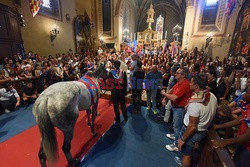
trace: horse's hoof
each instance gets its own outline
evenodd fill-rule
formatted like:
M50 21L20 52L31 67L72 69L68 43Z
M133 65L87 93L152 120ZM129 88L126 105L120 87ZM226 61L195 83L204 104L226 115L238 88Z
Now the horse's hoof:
M80 160L78 159L74 159L70 162L69 167L78 167L80 164Z

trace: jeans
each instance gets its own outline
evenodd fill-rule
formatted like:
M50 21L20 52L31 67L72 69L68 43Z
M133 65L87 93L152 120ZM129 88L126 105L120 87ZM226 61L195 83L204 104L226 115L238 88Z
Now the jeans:
M153 110L156 110L157 109L156 104L157 106L157 101L156 97L157 93L157 89L148 89L147 92L147 106L150 107L151 105L151 97L152 99L152 106Z
M172 109L171 101L169 99L167 103L165 106L165 110L164 121L167 122L169 121L170 114L171 114L170 110Z
M172 108L173 112L173 127L175 139L174 143L177 147L178 144L178 141L180 132L183 125L184 117L186 112L185 108L176 108L174 107Z
M198 132L200 131L195 131L187 140L183 146L182 145L181 151L183 155L191 155L192 153L192 152L195 142L199 142L203 140L206 136L206 132L208 131ZM186 126L185 128L184 124L179 134L179 135L178 139L179 137L180 139L186 130Z

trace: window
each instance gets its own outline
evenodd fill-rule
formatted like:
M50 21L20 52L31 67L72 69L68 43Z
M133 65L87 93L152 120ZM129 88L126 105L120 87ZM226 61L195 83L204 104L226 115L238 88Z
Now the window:
M218 0L206 0L206 6L212 6L217 4Z
M46 8L51 8L50 1L51 0L43 0L43 2L42 6Z
M60 0L43 0L43 3L38 13L42 15L47 16L54 19L59 20L60 20L62 19L61 15L61 11Z
M103 0L102 3L103 1L102 5L103 9L103 31L106 32L110 32L111 30L111 4L110 0Z
M205 2L204 6L202 20L201 24L204 25L208 25L215 24L216 20L217 13L218 7L218 0L206 0L206 4Z

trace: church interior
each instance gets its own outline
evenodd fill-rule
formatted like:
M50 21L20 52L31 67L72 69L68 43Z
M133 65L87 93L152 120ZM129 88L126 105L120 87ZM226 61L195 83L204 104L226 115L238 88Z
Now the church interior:
M26 153L24 148L14 143L18 139L29 138L23 134L36 125L36 121L32 115L32 107L47 88L59 82L73 82L78 81L86 75L94 76L99 66L105 65L102 75L107 71L107 78L122 80L121 84L126 83L124 98L122 90L117 90L115 99L113 97L117 88L110 88L104 79L98 82L98 87L93 79L87 85L91 99L91 106L98 95L97 102L100 97L95 128L98 134L96 138L92 136L90 130L87 126L86 112L77 119L76 128L72 144L72 156L81 160L76 164L64 153L59 151L59 159L55 166L122 166L229 166L248 166L250 153L250 64L250 0L245 0L0 0L0 157L4 157L3 166L46 166L38 156L40 135L37 126L33 129L37 142L32 147L37 149ZM195 117L188 106L192 106L192 98L196 99L195 103L203 104L204 111L209 105L214 95L217 103L209 111L217 113L204 121L201 117ZM20 147L23 155L15 154L19 159L15 162L5 155L15 147ZM89 135L82 141L78 126L79 122L85 125ZM163 81L155 89L147 87L150 79ZM195 134L200 135L205 132L207 137L188 145ZM192 130L186 130L181 136L182 125L187 129L192 127L192 120L196 120L197 126ZM138 83L139 71L143 72L143 83L139 92ZM191 91L184 107L181 102L189 92L181 93L187 90ZM20 112L27 112L31 121L27 121L28 117L18 116ZM186 112L180 116L174 113L181 108ZM14 128L15 121L20 121L23 127ZM205 88L202 84L203 74L207 76ZM56 132L59 142L63 142L62 134ZM34 159L28 163L29 158L23 154L32 155ZM188 86L181 86L183 79L187 80ZM100 95L94 93L97 88L101 88ZM204 131L199 129L206 123L208 125ZM134 78L138 81L136 89L134 87ZM177 123L177 116L181 117L181 123ZM188 149L192 149L190 155L185 153ZM12 95L15 99L13 105L11 99ZM121 109L121 124L120 119L119 104ZM169 132L173 132L174 136L169 136ZM123 106L127 107L125 115ZM140 105L140 109L136 109L136 105ZM188 132L194 134L187 137ZM178 151L175 155L170 151ZM199 97L199 91L204 93ZM207 98L208 93L213 94ZM197 102L199 98L204 101ZM174 142L174 146L168 143Z

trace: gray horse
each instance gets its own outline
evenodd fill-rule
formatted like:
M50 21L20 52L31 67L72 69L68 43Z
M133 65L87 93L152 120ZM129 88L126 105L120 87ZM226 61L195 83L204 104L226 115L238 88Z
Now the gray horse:
M88 124L91 128L92 135L95 135L94 123L95 119L99 96L99 86L98 82L96 78L100 78L107 79L107 72L104 66L100 65L90 76L86 76L77 81L71 81L55 83L42 92L42 93L35 102L33 108L33 114L35 118L39 128L41 135L41 140L40 149L38 154L40 161L42 167L46 166L46 159L49 162L54 162L57 160L58 156L57 142L54 127L56 127L62 131L64 135L64 141L62 149L67 159L69 166L77 166L80 164L80 160L72 158L70 151L71 145L71 141L73 137L73 133L74 127L80 111L87 110L88 120ZM90 124L90 114L92 115L92 120Z

